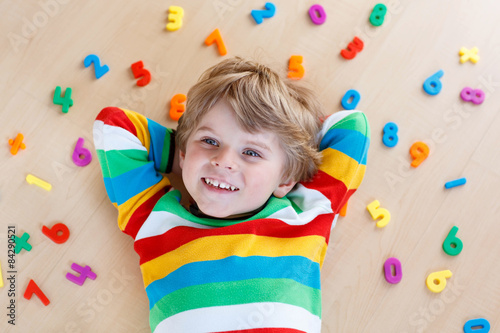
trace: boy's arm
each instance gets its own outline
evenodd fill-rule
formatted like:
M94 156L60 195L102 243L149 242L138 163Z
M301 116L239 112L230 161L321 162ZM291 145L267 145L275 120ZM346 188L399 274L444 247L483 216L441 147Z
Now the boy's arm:
M107 193L112 202L118 210L118 224L121 230L134 238L156 203L171 187L168 179L160 173L170 173L174 162L175 143L173 131L162 126L138 113L114 107L109 107L102 110L97 117L94 124L94 142L101 168Z
M319 191L323 195L330 200L332 211L337 214L350 197L357 189L363 179L366 167L367 153L370 142L370 130L366 116L362 112L356 111L341 111L330 116L324 121L320 136L321 139L319 148L322 153L323 157L318 174L314 177L312 181L303 183L305 187Z

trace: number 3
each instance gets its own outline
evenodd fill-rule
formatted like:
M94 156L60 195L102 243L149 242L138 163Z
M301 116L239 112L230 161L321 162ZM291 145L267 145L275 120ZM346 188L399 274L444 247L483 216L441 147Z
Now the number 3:
M170 6L169 9L168 19L169 21L166 26L166 29L170 31L175 31L182 27L182 20L184 13L183 8L178 6Z

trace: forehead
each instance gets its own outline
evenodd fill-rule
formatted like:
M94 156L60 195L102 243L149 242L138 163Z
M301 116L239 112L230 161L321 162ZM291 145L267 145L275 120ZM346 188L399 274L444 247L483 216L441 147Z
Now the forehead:
M214 134L223 135L235 139L244 139L247 141L252 141L255 143L261 143L266 145L270 148L281 150L281 144L277 134L269 130L250 130L246 129L241 125L233 108L223 99L217 102L213 107L204 114L193 133L203 131L214 132Z

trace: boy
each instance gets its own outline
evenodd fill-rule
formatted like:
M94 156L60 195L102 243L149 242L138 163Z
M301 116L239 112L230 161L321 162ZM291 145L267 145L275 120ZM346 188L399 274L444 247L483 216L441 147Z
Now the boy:
M118 210L118 223L121 230L134 238L146 290L150 303L150 325L153 332L321 332L320 268L324 260L330 233L340 209L360 184L364 174L370 133L364 113L353 111L335 113L321 123L322 111L311 91L281 80L277 74L266 67L240 58L232 58L224 61L206 71L188 93L186 110L179 122L176 133L136 113L118 108L105 108L97 117L94 127L95 143L108 195ZM180 203L180 192L172 188L165 173L182 173L183 182L194 203L185 209Z

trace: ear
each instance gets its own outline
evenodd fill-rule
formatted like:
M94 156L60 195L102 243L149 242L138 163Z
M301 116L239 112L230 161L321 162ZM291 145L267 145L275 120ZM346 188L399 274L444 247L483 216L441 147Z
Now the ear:
M282 198L283 197L294 187L297 182L292 180L289 180L289 181L282 183L274 190L273 195L278 198Z
M185 158L185 152L184 152L180 150L179 151L179 166L182 170Z

